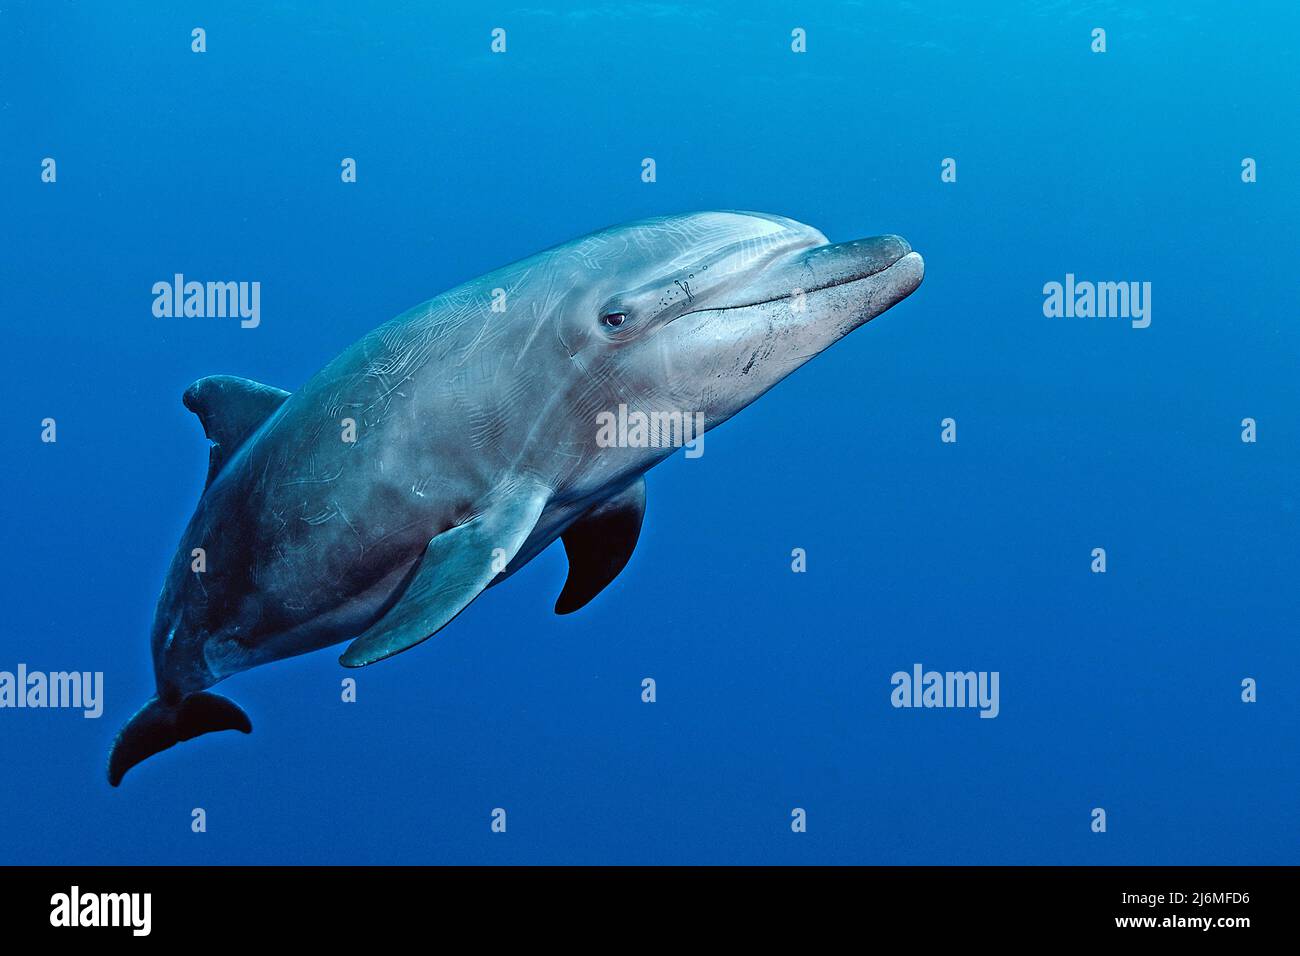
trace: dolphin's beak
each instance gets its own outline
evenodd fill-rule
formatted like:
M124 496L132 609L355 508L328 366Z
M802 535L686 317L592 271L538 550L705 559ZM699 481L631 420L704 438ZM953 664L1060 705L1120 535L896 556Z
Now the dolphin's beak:
M884 270L912 251L910 244L900 236L886 235L812 247L799 252L797 258L807 276L807 292L869 276Z
M798 248L769 262L760 274L747 281L739 298L722 305L710 305L699 311L721 311L748 308L794 298L802 307L816 300L861 300L869 314L863 315L862 322L886 310L907 296L918 287L924 277L924 262L906 240L893 234L845 242Z
M918 287L924 276L924 262L906 240L893 234L819 246L799 252L782 269L784 279L806 295L872 279L874 315L884 311L908 295Z
M897 235L882 236L820 246L800 252L782 269L787 281L803 291L795 296L795 302L803 301L802 311L820 330L815 336L823 348L893 307L918 288L924 278L924 262L907 241Z

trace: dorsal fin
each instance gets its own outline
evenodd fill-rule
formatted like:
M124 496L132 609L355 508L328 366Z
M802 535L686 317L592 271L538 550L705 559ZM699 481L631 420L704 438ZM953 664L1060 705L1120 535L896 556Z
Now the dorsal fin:
M198 416L207 436L212 442L206 485L210 485L224 464L245 440L278 409L290 395L286 391L234 376L215 375L199 379L186 390L183 397L183 404Z

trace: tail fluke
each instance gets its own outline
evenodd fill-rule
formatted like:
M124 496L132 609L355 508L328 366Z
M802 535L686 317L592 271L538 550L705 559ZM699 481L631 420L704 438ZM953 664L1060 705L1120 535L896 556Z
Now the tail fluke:
M201 692L187 697L176 707L169 707L153 697L131 718L118 734L110 754L108 764L108 781L115 788L129 769L151 756L176 744L210 732L232 729L251 734L251 721L241 708L229 699L216 694Z

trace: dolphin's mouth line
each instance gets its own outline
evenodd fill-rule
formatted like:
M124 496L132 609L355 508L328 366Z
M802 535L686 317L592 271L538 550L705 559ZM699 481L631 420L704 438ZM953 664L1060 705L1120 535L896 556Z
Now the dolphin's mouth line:
M905 253L887 265L873 271L838 279L812 288L799 289L802 294L806 295L850 284L879 276L892 269L905 259L909 253ZM795 290L765 299L733 305L718 306L685 312L676 317L673 321L686 316L706 312L718 312L749 308L793 298Z

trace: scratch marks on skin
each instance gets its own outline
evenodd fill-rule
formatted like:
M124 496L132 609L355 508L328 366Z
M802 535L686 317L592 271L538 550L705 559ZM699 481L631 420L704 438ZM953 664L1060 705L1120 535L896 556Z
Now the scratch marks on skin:
M309 477L288 479L281 483L281 486L288 486L304 484L309 484L330 483L338 479L341 475L343 470L342 465L334 474L321 477Z
M506 432L504 416L494 409L476 405L469 408L467 412L468 435L470 446L477 450L495 446L501 442Z
M361 407L360 403L343 401L337 391L326 404L325 409L325 415L327 420L332 421L336 421L354 409Z
M363 556L366 550L366 545L363 537L348 517L346 513L341 507L335 499L329 503L336 513L341 518L356 537L360 548L360 552Z
M479 343L490 337L496 324L496 316L489 310L482 310L482 320L478 331L470 341L463 346L460 357L456 364L461 367L474 356L478 349Z
M440 346L454 345L456 332L464 319L474 311L476 304L467 290L453 290L427 302L374 331L362 342L366 361L361 371L361 379L375 381L380 392L367 407L367 411L397 392L401 385L412 380L435 354Z
M339 513L331 507L326 509L318 514L310 517L304 517L300 516L299 520L303 521L309 525L315 526L323 524L336 516Z
M607 267L611 260L618 260L627 255L632 244L627 234L613 234L603 231L580 242L572 249L572 253L585 268L592 271L599 271Z
M392 401L392 396L404 397L404 393L399 391L400 387L414 380L414 371L390 386L383 387L382 376L375 376L383 388L380 393L372 402L361 409L360 414L365 425L372 427L381 423L387 415ZM369 418L369 413L382 403L384 407L377 418L373 419Z
M556 270L548 269L545 273L547 283L540 304L535 299L532 304L533 325L528 335L516 353L514 367L518 367L519 363L525 359L534 340L544 327L554 322L554 317L564 296L570 291L572 285L568 285L562 290L558 288ZM531 272L526 272L518 281L509 294L514 295L516 289L525 288Z

